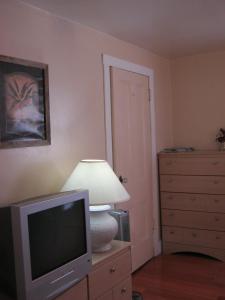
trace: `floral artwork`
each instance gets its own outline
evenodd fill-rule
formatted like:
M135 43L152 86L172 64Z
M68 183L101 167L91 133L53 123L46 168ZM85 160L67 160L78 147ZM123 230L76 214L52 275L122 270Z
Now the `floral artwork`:
M50 144L49 114L48 103L47 73L46 65L42 65L38 63L30 63L26 61L10 58L0 56L0 103L1 127L0 148L19 147Z

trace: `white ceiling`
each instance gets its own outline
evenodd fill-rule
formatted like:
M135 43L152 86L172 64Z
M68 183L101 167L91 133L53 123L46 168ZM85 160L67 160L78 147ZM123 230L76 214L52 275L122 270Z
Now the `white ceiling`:
M225 0L22 0L25 2L48 11L57 15L77 22L89 26L123 40L127 41L158 54L167 57L175 57L205 52L225 50Z

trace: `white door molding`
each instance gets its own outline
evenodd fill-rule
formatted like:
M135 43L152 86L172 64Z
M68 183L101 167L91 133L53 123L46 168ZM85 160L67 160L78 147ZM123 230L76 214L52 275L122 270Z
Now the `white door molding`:
M153 180L152 185L153 189L152 193L153 199L153 220L154 224L153 233L154 255L157 255L161 253L161 246L159 226L159 217L158 184L157 152L156 143L156 136L155 113L154 84L154 72L152 69L139 65L120 59L107 55L103 55L104 77L104 86L105 108L105 116L106 138L106 152L107 160L113 167L113 158L112 131L111 108L111 97L110 74L110 67L114 67L147 76L149 78L150 108L151 139L152 167L152 176Z

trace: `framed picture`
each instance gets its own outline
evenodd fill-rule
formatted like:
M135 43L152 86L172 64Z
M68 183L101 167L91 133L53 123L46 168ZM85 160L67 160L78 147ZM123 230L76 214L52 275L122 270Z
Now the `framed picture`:
M50 128L49 105L48 71L48 65L0 55L0 148L24 147L33 146L40 146L50 144Z

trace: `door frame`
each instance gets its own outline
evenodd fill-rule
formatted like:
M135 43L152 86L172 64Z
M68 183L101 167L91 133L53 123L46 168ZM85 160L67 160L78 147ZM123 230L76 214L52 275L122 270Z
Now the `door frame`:
M152 69L120 59L104 54L103 55L104 81L104 89L105 111L105 119L106 141L106 156L109 163L113 168L113 155L112 132L111 103L111 91L110 68L113 67L147 76L149 81L150 110L151 141L152 163L152 185L153 189L152 193L153 199L153 250L155 256L160 254L161 252L160 226L159 225L159 206L158 183L158 171L157 158L156 135L155 106L154 91L154 73L153 69Z

